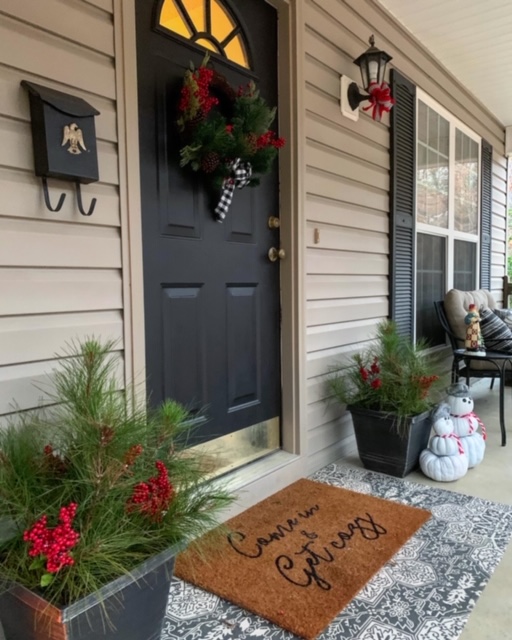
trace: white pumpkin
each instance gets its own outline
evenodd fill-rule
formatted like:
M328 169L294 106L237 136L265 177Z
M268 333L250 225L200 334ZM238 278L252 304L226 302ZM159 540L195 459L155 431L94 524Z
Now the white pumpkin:
M468 459L465 454L438 456L428 449L424 449L420 455L420 467L424 474L434 480L444 482L449 482L457 480L465 475L468 469Z
M484 457L485 449L485 441L480 433L473 433L473 434L460 439L463 448L468 459L468 467L472 468L481 463Z
M434 436L431 440L429 446L430 450L436 455L441 456L446 456L459 455L459 450L458 443L456 438Z

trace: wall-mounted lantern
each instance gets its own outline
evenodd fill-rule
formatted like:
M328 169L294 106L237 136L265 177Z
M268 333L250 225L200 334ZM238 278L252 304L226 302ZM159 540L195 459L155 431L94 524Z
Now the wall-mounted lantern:
M87 216L93 213L96 203L94 197L87 211L83 207L81 192L81 185L99 180L96 136L94 118L99 112L83 99L27 81L22 81L21 85L29 91L35 174L42 178L45 204L52 211L59 211L63 206L66 194L62 193L56 206L52 208L48 191L47 178L56 178L75 182L76 187L77 203L81 214Z
M389 85L384 81L387 63L393 58L388 54L375 46L375 40L373 34L369 39L370 47L353 62L360 67L363 87L367 94L361 93L356 82L345 76L341 76L341 110L343 114L354 120L358 120L360 102L369 101L370 105L362 109L366 111L372 109L372 119L380 121L383 112L390 111L395 101L391 96Z

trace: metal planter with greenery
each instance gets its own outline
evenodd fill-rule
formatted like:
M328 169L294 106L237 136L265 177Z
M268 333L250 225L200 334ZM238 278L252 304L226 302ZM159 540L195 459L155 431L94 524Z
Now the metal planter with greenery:
M436 373L438 366L431 356L425 352L426 343L414 343L408 338L398 333L396 325L393 321L384 321L378 327L376 337L364 351L352 355L348 363L340 363L331 373L329 384L335 399L347 407L352 416L359 456L365 468L400 477L404 476L418 466L420 452L427 446L431 427L430 410L433 406L432 393L440 377Z
M219 513L233 498L218 485L206 482L204 468L198 456L184 451L191 425L187 411L176 402L167 401L156 411L149 411L145 404L132 408L119 388L115 373L117 366L110 343L102 344L93 339L72 347L53 375L54 389L45 410L30 414L19 413L12 425L0 432L0 619L7 639L21 640L65 638L69 640L157 640L160 636L176 552L189 541L215 526Z

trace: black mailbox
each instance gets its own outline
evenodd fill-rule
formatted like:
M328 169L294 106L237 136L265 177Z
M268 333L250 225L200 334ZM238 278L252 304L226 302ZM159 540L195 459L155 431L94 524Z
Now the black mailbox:
M96 198L92 199L88 212L83 207L80 184L93 182L99 179L96 137L94 117L100 113L83 99L24 80L20 84L29 91L35 173L42 178L45 203L48 209L55 212L62 208L66 196L63 192L55 208L51 205L48 191L47 178L55 178L74 181L76 186L77 205L83 215L92 215L96 204Z
M83 99L30 82L22 81L21 85L29 90L35 169L36 176L50 177L87 183L99 180L95 126L94 117L100 113Z

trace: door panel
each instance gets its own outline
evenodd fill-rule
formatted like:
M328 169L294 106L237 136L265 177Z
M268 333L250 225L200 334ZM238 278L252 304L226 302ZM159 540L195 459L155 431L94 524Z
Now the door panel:
M206 396L206 359L205 338L201 320L205 315L203 288L199 286L162 286L162 292L163 296L161 325L163 329L164 378L163 383L164 397L170 397L188 406L194 412L200 411L202 399ZM178 369L173 365L178 362L186 362L188 366Z
M220 225L212 215L219 196L205 185L205 176L179 167L180 138L175 123L183 76L191 61L199 67L205 51L179 37L155 29L153 3L149 0L136 0L140 149L147 370L150 398L156 405L166 398L173 398L196 410L205 409L209 420L198 429L198 438L207 440L280 416L280 339L279 264L270 262L266 254L271 246L279 246L279 231L268 227L268 217L279 211L277 162L273 172L263 178L260 187L237 190L225 221ZM213 65L235 88L254 79L269 105L277 104L277 23L275 10L262 0L229 2L241 25L251 25L246 35L254 70L244 69L216 55L211 56Z
M259 293L257 284L243 286L235 285L227 287L227 326L228 368L227 372L228 392L228 411L233 412L261 402L260 384L259 375L261 369L259 359L261 340L259 321L260 315Z

